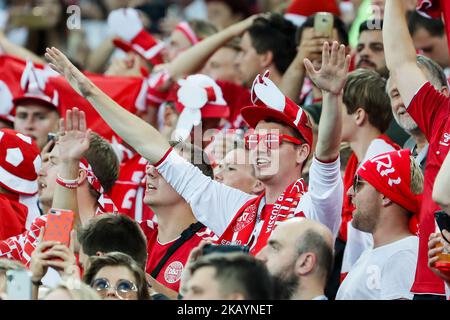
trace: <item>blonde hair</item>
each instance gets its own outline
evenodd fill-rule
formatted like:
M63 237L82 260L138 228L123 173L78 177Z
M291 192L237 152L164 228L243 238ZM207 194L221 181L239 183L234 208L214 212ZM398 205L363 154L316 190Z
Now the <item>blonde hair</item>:
M44 299L53 292L57 290L63 290L68 293L72 300L101 300L100 296L98 295L96 291L89 286L78 279L72 280L74 281L69 281L66 279L55 287L49 290L45 295Z
M199 39L203 39L208 37L218 32L218 29L211 23L207 21L194 19L195 20L192 20L188 21L189 26L191 27L195 34Z
M424 177L421 170L419 165L414 158L414 157L410 156L410 169L411 173L410 178L410 189L413 194L420 194L423 192L424 186Z

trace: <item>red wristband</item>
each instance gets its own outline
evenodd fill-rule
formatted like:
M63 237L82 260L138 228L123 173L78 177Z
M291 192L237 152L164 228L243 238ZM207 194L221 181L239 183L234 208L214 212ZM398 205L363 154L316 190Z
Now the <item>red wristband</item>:
M78 179L74 180L62 179L58 174L56 181L58 184L66 188L70 189L74 189L78 188Z

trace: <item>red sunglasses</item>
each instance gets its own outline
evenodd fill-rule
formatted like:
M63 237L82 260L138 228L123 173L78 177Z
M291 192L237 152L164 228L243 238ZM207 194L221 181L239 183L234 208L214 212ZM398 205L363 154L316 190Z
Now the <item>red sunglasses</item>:
M289 135L273 133L266 134L250 134L244 137L246 147L248 150L252 150L256 148L261 141L265 144L267 149L278 149L281 144L283 140L297 145L301 145L302 141Z

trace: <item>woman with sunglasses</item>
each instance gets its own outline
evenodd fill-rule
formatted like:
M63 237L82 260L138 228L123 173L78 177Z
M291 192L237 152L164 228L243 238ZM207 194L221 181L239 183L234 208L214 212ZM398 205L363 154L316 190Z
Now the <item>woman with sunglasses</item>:
M90 285L99 295L102 299L109 300L151 300L148 290L144 271L138 265L130 256L119 252L112 252L101 256L95 256L90 258L90 266L84 275L83 280L86 284Z

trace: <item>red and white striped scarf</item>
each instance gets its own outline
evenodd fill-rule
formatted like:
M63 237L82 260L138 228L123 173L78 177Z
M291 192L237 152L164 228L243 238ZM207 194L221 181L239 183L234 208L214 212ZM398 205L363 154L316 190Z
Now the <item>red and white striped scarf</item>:
M80 160L80 169L85 170L87 174L87 179L89 183L100 195L97 201L98 205L95 215L99 215L105 213L111 213L118 214L119 212L117 208L107 193L105 192L98 179L95 175L90 165L85 158Z
M250 200L239 210L234 219L217 242L221 244L227 244L246 245L250 247L250 253L255 255L265 246L270 235L276 226L283 221L297 216L304 217L304 212L295 213L297 207L303 194L307 192L307 187L303 179L299 179L287 187L285 191L278 197L270 213L268 212L265 217L262 217L262 213L265 206L265 191L258 197Z

